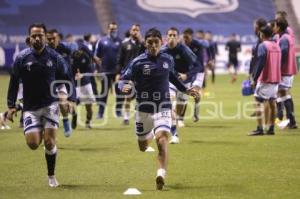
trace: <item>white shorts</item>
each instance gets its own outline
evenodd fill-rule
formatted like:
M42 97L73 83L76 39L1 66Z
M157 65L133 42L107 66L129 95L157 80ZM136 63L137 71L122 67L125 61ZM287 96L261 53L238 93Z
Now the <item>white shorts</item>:
M171 100L175 100L179 102L187 102L189 97L187 94L179 91L178 90L172 83L169 83L169 89ZM191 83L186 83L184 84L188 89L191 85Z
M136 122L136 134L139 140L144 141L142 140L147 140L147 139L151 133L152 129L154 134L156 134L156 132L163 131L167 131L169 134L170 132L172 120L171 117L171 110L165 110L167 111L163 111L156 113L149 113L141 112L137 111L136 114L135 118Z
M19 83L19 86L17 96L17 100L22 100L23 98L23 83Z
M277 97L278 88L278 84L274 84L266 83L259 82L256 86L255 90L254 95L257 99L262 100L276 99Z
M292 87L293 83L294 76L282 76L281 79L281 83L280 81L279 88L282 89L288 89Z
M68 94L65 84L61 84L56 88L56 92L58 93L62 93L66 95L68 95Z
M193 83L192 82L192 87L196 86L200 88L204 87L203 86L204 79L205 75L205 73L198 73L197 72L196 77Z
M76 87L76 90L77 98L79 98L80 102L86 104L91 104L95 102L95 97L93 92L91 83L85 85L84 86Z
M44 107L34 111L26 111L23 113L23 117L24 133L26 134L34 132L38 132L42 130L42 129L49 128L57 129L59 125L59 114L58 103L54 103L46 107Z

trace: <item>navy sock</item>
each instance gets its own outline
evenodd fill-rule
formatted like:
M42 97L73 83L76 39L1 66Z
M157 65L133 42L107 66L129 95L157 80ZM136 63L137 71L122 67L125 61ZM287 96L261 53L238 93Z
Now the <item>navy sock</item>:
M284 106L283 102L277 102L277 117L281 120L283 120L283 112Z
M177 134L176 125L172 125L171 128L171 132L172 136L177 136Z
M288 99L284 101L285 109L286 107L287 116L290 121L290 124L293 125L296 123L295 120L293 109L293 103L291 99Z

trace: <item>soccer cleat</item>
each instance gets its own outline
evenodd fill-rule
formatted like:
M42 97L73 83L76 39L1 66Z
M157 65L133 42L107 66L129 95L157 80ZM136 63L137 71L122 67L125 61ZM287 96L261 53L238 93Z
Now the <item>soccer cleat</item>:
M126 119L124 120L123 121L124 126L125 125L129 125L129 121L130 120Z
M116 111L116 113L115 113L117 118L121 118L122 116L122 112L120 111Z
M69 120L67 119L63 119L63 121L64 133L65 137L69 137L72 133L72 129L70 127Z
M199 120L199 116L198 115L194 115L193 118L193 122L198 122Z
M157 172L156 182L156 186L157 190L162 190L165 184L165 179L164 181L166 173L165 169L158 169Z
M170 142L168 143L173 144L179 144L179 140L178 136L172 136Z
M259 130L257 129L253 131L249 133L248 132L248 136L260 136L264 135L263 130Z
M55 176L48 176L48 183L50 187L54 188L59 186L59 185L58 181L57 181Z
M103 114L102 113L98 113L96 118L99 119L103 119Z
M271 130L268 130L266 133L266 135L275 135L275 132Z
M286 127L288 127L288 129L298 129L298 128L297 124L290 124Z
M181 128L185 126L184 122L182 121L184 120L178 120L177 125L180 129Z
M89 121L86 121L85 127L89 129L92 129L92 127Z
M277 123L277 126L281 129L283 129L287 128L290 122L290 120L288 119L286 120L282 120L281 122Z
M72 115L72 120L71 125L72 129L76 129L77 125L77 113L76 113Z

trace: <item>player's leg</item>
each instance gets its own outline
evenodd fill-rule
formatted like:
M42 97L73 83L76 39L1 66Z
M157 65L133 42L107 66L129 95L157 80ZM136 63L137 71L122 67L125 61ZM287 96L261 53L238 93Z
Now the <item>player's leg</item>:
M171 116L171 112L172 111L168 110L167 111L163 111L155 114L154 117L154 132L158 149L158 157L157 155L158 163L158 168L157 172L156 181L157 188L158 190L162 190L165 183L165 179L166 175L168 160L168 137L170 134L171 120L172 122Z
M43 137L42 134L42 126L43 128L42 122L40 118L41 114L41 111L39 110L37 111L25 111L23 114L24 118L23 122L25 139L28 146L31 150L36 150L39 146L41 142Z
M85 125L86 123L86 128L92 129L91 128L91 122L93 114L92 106L95 101L96 101L95 98L92 88L92 86L90 83L83 86L81 91L84 95L84 99L83 97L82 101L85 105L86 111L86 120Z
M275 133L274 128L276 117L276 101L274 99L270 99L269 102L270 111L269 114L270 114L269 119L270 119L269 122L269 128L266 133L268 135L274 135Z
M152 114L148 113L141 112L137 111L135 117L135 121L136 133L138 142L139 150L143 152L145 152L151 148L153 150L151 147L149 147L150 142L153 140L154 135L152 130L153 128L153 121Z
M200 98L199 99L195 99L194 109L193 120L195 122L199 121L200 115L200 108L201 94L204 82L205 77L205 73L203 72L201 73L197 73L196 78L192 85L192 87L195 87L199 93Z
M171 117L171 134L172 136L170 142L172 144L178 144L179 142L178 134L177 129L177 116L176 112L177 96L177 92L176 88L173 87L173 85L170 85L170 90L169 88L170 94L170 98L172 106Z
M264 85L264 84L259 83L256 85L255 94L254 94L256 101L256 112L257 122L257 126L256 130L251 131L253 132L248 133L249 136L254 136L263 135L263 119L264 107L263 107L265 99L264 99L267 88L265 90Z
M63 83L62 85L59 86L58 90L59 106L61 114L62 114L63 120L64 133L65 137L69 137L70 136L72 132L72 128L71 128L69 120L68 115L70 111L70 109L68 101L67 102L68 95L66 87Z
M186 113L188 99L188 95L185 94L181 92L178 92L177 97L176 111L177 117L177 123L178 127L183 127L185 126L184 121L185 111Z
M109 80L108 75L104 74L103 75L101 78L101 88L99 100L99 107L98 112L97 119L102 119L104 114L107 101L109 90Z
M55 174L56 158L57 154L56 137L58 126L58 115L56 110L58 109L57 104L54 103L48 107L44 108L43 116L44 120L44 137L45 153L45 157L47 165L48 177L48 182L50 187L57 187L59 184L56 179Z

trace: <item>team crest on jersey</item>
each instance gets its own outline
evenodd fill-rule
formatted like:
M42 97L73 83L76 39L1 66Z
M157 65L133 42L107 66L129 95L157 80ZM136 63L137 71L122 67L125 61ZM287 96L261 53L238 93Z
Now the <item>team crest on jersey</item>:
M85 64L83 63L86 63L86 59L82 59L81 62L81 63Z
M163 63L163 68L168 69L169 68L169 64L166 62Z
M170 1L154 0L137 0L137 5L143 9L151 12L170 13L178 13L187 15L195 19L198 15L202 14L211 13L220 13L231 12L235 10L239 7L239 1L237 0L174 0Z
M51 67L53 66L53 62L50 60L48 60L46 64L46 66Z
M175 59L180 59L182 57L178 54L176 54Z
M144 65L143 72L144 75L150 75L151 73L150 65Z
M132 49L132 45L129 44L127 47L127 50L131 50Z
M34 62L29 62L24 65L26 65L26 69L29 71L31 71L31 66L33 63Z

